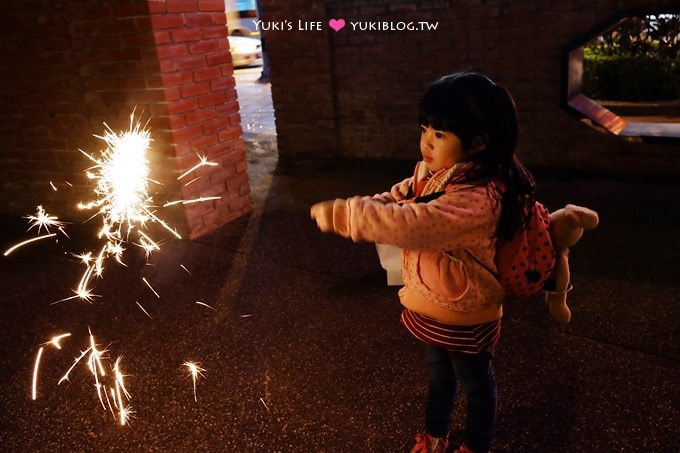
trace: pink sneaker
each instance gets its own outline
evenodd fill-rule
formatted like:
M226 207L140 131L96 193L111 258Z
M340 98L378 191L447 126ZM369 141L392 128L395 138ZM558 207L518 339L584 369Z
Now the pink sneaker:
M415 438L416 443L412 449L411 448L411 453L445 453L448 446L448 438L439 438L433 437L426 433L418 433Z

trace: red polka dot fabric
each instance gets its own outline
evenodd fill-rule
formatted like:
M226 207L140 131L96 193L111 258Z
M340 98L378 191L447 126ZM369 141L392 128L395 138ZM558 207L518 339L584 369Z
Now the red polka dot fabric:
M549 210L542 204L537 202L533 205L530 221L526 228L515 235L512 241L504 243L497 248L495 260L497 268L498 279L508 294L523 297L529 296L540 291L554 268L556 257L549 234L550 222Z

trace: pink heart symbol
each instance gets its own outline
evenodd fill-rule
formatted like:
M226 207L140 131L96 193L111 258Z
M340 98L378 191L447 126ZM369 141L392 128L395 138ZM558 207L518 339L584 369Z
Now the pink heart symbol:
M329 25L336 33L340 30L345 27L345 20L341 18L342 19L333 19L329 20Z

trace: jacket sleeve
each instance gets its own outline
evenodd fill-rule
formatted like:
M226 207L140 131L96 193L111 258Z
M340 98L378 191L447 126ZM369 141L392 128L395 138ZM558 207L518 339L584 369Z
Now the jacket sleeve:
M333 224L336 232L357 242L364 241L386 243L408 249L425 251L434 250L451 250L463 248L475 248L487 246L493 235L498 218L496 210L485 187L473 187L464 189L450 191L429 203L382 204L369 197L355 197L345 200L336 200L333 207Z

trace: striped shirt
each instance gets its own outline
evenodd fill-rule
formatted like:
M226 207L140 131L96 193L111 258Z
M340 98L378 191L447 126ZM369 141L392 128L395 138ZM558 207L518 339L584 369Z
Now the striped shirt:
M403 309L401 316L401 323L414 337L428 344L440 347L449 351L470 354L476 354L491 348L497 344L500 338L501 324L500 319L486 323L466 326L452 325L439 322L433 319L419 314L408 309Z

